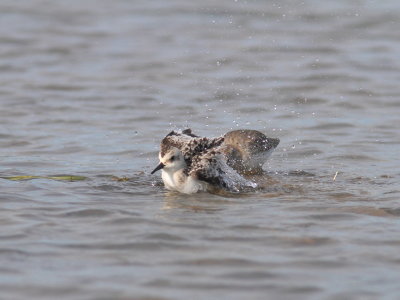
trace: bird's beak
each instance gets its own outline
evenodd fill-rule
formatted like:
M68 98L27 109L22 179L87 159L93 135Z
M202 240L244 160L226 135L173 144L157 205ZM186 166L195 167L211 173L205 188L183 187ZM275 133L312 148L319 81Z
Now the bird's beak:
M150 173L153 174L157 171L165 167L165 165L164 164L160 162L158 166Z

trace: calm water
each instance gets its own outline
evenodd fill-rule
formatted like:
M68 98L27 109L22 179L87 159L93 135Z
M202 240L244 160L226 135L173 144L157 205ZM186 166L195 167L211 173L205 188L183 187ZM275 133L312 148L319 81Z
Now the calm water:
M0 178L0 299L378 299L396 299L400 293L400 183L399 145L400 141L400 5L398 1L240 1L90 1L20 1L2 0L0 4ZM203 136L217 136L231 129L252 127L282 140L266 167L262 190L242 195L180 194L166 192L159 177L148 173L156 166L159 141L170 129L187 127ZM50 176L62 174L85 176L87 180L70 182L46 178L14 181L3 178L22 175ZM116 181L114 177L128 177L129 181Z

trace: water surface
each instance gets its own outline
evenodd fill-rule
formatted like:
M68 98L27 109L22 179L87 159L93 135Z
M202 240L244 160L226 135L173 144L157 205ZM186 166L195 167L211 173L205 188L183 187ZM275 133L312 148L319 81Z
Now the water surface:
M316 1L181 1L6 1L0 3L0 177L35 175L43 178L24 180L1 179L0 292L2 299L308 299L395 299L399 293L400 166L399 162L400 90L400 45L398 37L400 6L397 1L336 1L331 3ZM165 191L159 176L149 174L157 163L158 143L170 129L190 127L199 135L216 136L236 128L252 128L282 140L266 166L263 188L247 194L209 194L183 195ZM85 176L86 180L52 180L47 176L66 175Z

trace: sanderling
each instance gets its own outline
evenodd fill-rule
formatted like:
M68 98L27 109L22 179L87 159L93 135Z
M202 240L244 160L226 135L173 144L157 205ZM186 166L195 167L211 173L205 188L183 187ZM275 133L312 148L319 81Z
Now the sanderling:
M194 135L189 128L180 132L171 131L161 142L159 156L160 164L150 173L152 174L161 169L163 182L167 189L189 194L201 191L209 191L216 188L220 188L234 192L238 192L247 187L256 188L256 184L246 179L243 175L248 174L256 174L262 172L262 166L279 143L279 139L275 138L269 138L260 132L255 130L237 130L231 131L220 137L212 138L201 137Z

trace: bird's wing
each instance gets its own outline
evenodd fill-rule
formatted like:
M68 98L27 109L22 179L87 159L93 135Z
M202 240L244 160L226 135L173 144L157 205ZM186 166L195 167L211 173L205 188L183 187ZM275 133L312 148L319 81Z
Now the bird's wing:
M257 185L243 177L227 164L225 156L222 153L215 150L209 150L202 154L193 158L189 172L189 176L193 176L199 180L204 181L212 185L220 187L233 192L238 192L248 187L255 188Z
M179 132L172 131L162 140L160 150L162 157L173 147L175 147L182 151L185 158L186 164L191 165L193 157L201 155L203 152L221 145L224 139L223 137L211 138L200 137L192 133L190 129L186 129L185 131Z
M275 138L270 138L258 131L252 130L236 130L228 132L224 136L224 149L222 150L228 159L227 163L241 174L258 174L263 172L262 167L279 143L279 139Z
M165 136L161 142L160 147L160 152L162 157L173 147L177 148L181 150L189 143L197 137L181 132L171 131L170 133Z

